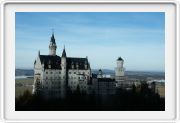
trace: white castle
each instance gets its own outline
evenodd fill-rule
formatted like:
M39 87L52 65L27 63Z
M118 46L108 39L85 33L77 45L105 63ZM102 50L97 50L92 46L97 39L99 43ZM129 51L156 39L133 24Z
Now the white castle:
M61 57L57 55L56 56L56 51L57 47L54 35L53 33L50 40L49 49L49 55L41 55L39 51L36 59L34 63L34 77L33 94L38 94L40 91L47 98L52 97L63 98L66 96L67 88L74 92L78 86L80 90L83 91L88 92L86 91L92 92L97 88L105 92L104 89L109 93L109 89L111 89L114 93L114 91L116 87L120 87L125 81L125 73L124 75L125 70L123 66L124 61L120 56L117 60L117 66L115 69L115 81L114 79L106 81L108 79L104 79L102 74L103 74L101 70L99 72L96 78L97 79L93 79L89 62L88 63L88 58L67 57L66 52L64 47ZM98 87L100 86L101 88Z
M34 80L33 93L37 93L41 91L46 97L65 97L67 91L67 87L69 87L72 91L77 89L77 85L82 90L86 90L88 84L86 84L90 81L91 71L87 56L86 58L79 58L67 57L66 55L65 46L64 48L61 57L57 55L56 54L56 50L57 48L55 40L54 34L52 34L49 46L49 55L41 55L39 50L38 55L34 63Z

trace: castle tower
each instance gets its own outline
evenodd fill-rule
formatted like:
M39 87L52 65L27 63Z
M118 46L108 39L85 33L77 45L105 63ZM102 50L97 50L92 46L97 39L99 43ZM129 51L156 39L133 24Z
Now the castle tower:
M98 73L97 78L103 78L103 73L101 69L99 69Z
M62 79L61 84L61 96L63 99L66 95L67 81L67 61L66 63L67 59L66 54L65 47L64 47L61 59L61 70L62 68L61 75L61 81Z
M41 72L39 71L38 70L41 69L41 68L38 64L38 63L40 60L40 49L38 52L38 56L35 61L34 64L34 69L37 72L34 72L34 81L32 93L35 94L40 94L42 88L41 83ZM36 69L38 69L37 71Z
M57 48L54 36L54 33L52 33L52 34L49 46L49 55L51 55L55 56L56 54L56 50Z
M119 57L116 62L117 62L117 67L115 69L115 79L117 83L116 87L117 85L118 87L124 84L125 80L125 68L123 67L124 61L121 57Z
M115 73L115 76L124 76L124 69L123 65L124 61L120 56L117 60L117 65Z

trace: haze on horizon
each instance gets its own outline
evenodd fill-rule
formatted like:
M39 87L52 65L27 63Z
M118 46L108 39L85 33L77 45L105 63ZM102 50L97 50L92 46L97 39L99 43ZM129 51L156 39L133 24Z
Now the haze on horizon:
M33 69L34 61L38 54L39 49L44 56L49 54L49 47L50 38L52 34L52 27L54 30L57 47L57 55L61 56L64 44L66 48L67 57L84 57L88 56L89 61L92 69L109 69L113 70L116 66L116 59L120 56L125 60L124 67L128 70L153 71L165 71L165 13L161 12L16 12L15 19L15 33L16 31L15 38L16 41L15 46L16 53L15 64L16 68L24 68Z

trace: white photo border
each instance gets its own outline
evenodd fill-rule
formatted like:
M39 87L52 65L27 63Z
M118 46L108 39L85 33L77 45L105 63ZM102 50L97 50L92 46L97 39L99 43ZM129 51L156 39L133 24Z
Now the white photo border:
M177 51L179 51L179 43L178 41L179 37L178 35L179 29L177 29L178 21L179 6L177 2L173 1L113 1L8 1L1 4L1 14L3 18L1 20L1 62L1 77L1 97L3 97L3 101L1 101L1 112L2 118L6 121L21 121L19 122L28 121L41 121L45 122L54 121L54 122L59 121L79 121L77 122L92 121L115 122L119 121L128 122L137 121L141 122L148 121L173 121L177 120L179 115L178 112L179 108L178 106L179 98L177 98L179 90L178 89L179 85L178 83L179 77L177 77L177 73L179 73L179 66L176 62L180 60ZM86 114L89 112L77 111L71 111L73 112L65 111L51 111L45 112L41 111L35 112L33 111L29 112L27 111L23 112L12 111L15 107L15 100L14 96L11 95L15 93L15 83L11 84L7 84L11 81L5 81L8 80L13 80L15 77L15 68L14 64L15 58L15 53L12 52L15 51L15 23L14 19L17 8L15 7L13 11L13 5L17 6L18 4L31 6L30 8L21 8L21 12L29 11L33 12L32 10L32 5L37 5L34 10L40 12L47 12L47 10L48 6L63 5L65 4L74 6L82 4L88 4L86 5L92 4L96 5L101 4L109 5L111 4L115 5L120 5L125 4L122 6L132 4L132 6L137 6L141 4L145 5L150 4L156 5L160 4L167 5L172 5L175 10L172 11L167 14L169 10L165 9L166 11L166 22L165 33L166 31L165 38L166 42L165 44L166 50L165 54L166 58L166 69L167 67L167 62L171 64L168 68L168 75L165 70L166 77L170 75L174 74L174 78L171 75L170 80L174 80L174 85L168 84L174 87L167 86L167 82L166 81L166 95L165 100L171 105L173 109L168 109L171 110L166 118L166 115L160 118L155 117L158 114L162 114L167 111L167 110L162 113L161 111L156 112L148 111L133 111L133 115L141 114L139 115L143 118L138 118L132 117L132 112L126 111L115 111L105 112L101 111L98 114L97 111L93 111L93 113L87 114L91 117L87 117ZM136 8L125 12L133 12L136 10L140 11L142 9ZM128 115L130 114L129 118L119 118L119 116L123 116L124 114ZM143 115L147 113L153 115L155 116L150 118L147 114L145 119ZM171 92L167 94L167 90L169 87L175 90L168 91ZM39 6L46 5L45 9L39 8ZM53 9L53 11L51 7L52 12L58 11L58 8ZM7 73L12 73L11 77L7 77ZM101 113L104 117L104 119L101 115L101 118L97 117ZM156 8L155 10L151 8L151 12L156 12ZM175 101L173 102L166 100L171 99ZM41 112L41 118L36 118L38 117ZM110 11L109 6L106 10ZM85 120L81 117L86 116ZM7 18L11 18L13 20L8 20ZM13 90L13 92L9 92L9 90ZM63 118L59 118L60 114ZM111 114L111 118L107 117ZM71 7L71 12L74 11ZM10 36L7 34L7 29ZM173 23L171 23L173 17ZM169 26L166 24L172 24ZM170 79L166 78L165 80ZM71 118L68 117L71 115ZM65 7L62 9L66 9ZM50 12L49 8L48 12ZM14 86L14 88L11 87ZM167 103L166 106L167 109ZM51 116L48 115L51 114Z

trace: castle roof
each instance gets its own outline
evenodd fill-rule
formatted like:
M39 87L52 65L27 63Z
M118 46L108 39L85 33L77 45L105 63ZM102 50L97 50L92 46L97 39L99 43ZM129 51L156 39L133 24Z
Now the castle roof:
M120 57L116 60L123 61L125 61Z
M50 43L51 42L54 44L56 44L54 36L54 32L51 37Z
M75 68L76 70L78 65L78 69L85 69L85 64L87 64L88 69L90 67L88 63L88 59L86 58L78 58L68 57L67 60L67 67L68 69L72 69L72 63L74 66L74 70Z
M44 69L57 69L61 69L61 57L60 57L56 55L57 56L47 55L40 55L40 58L41 64L44 64ZM66 60L67 58L66 62L67 60L67 69L72 69L72 63L74 67L73 69L77 69L77 68L81 70L86 69L85 66L85 64L87 64L87 68L91 67L90 66L88 63L88 59L86 58L79 58L67 57ZM51 65L51 68L49 68L48 64L49 65Z
M41 64L44 64L44 69L49 69L48 65L51 65L51 69L61 69L61 58L60 57L56 55L57 56L47 55L40 55L40 58Z

